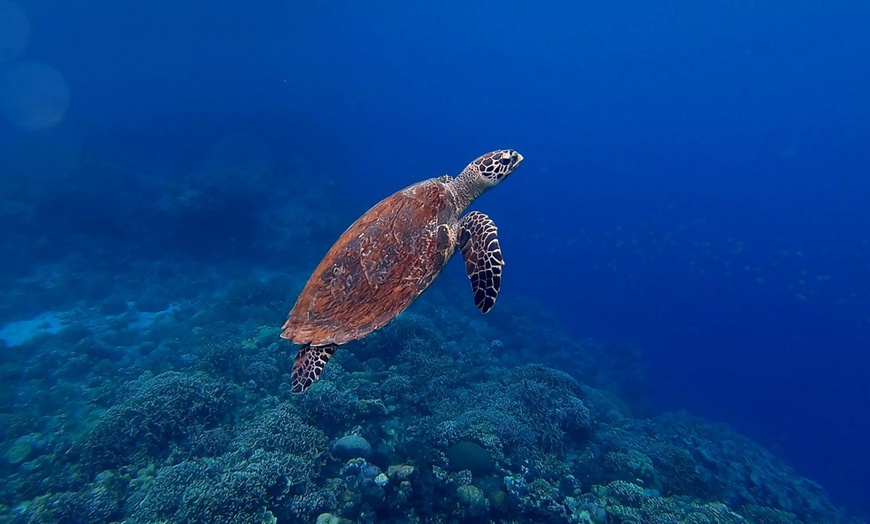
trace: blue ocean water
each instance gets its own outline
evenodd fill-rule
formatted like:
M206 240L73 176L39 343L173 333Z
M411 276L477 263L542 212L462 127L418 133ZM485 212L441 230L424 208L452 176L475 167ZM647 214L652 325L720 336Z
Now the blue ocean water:
M51 279L34 268L65 257L71 274L93 270L98 259L108 281L117 281L137 259L198 260L206 274L216 263L232 265L242 274L292 261L295 270L308 272L345 226L383 196L423 178L457 173L475 156L497 148L517 148L526 160L511 178L474 204L497 222L507 263L502 294L531 297L578 337L617 341L641 353L649 386L647 402L657 411L685 410L748 435L827 490L834 503L868 515L870 367L870 264L868 151L870 147L869 3L861 2L623 2L589 3L508 1L395 3L239 1L115 3L0 0L0 177L4 207L3 285ZM298 233L307 243L268 250L261 207L291 213L293 194L306 194L316 185L318 205L304 215L306 236L288 226L267 231L273 241ZM17 303L2 306L7 322L31 318L72 297L60 296L27 306L27 314L16 315ZM298 175L258 178L257 162L282 163ZM189 196L198 212L164 213ZM101 166L100 176L75 178L87 162ZM464 277L457 263L441 279L460 282ZM227 200L211 211L209 194Z

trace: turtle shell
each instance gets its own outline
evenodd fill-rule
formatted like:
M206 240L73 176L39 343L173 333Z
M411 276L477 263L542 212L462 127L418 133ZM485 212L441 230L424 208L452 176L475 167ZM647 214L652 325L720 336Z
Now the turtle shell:
M297 343L314 345L341 344L360 338L384 326L404 310L430 285L454 251L457 214L452 195L440 179L431 179L413 185L382 200L353 223L334 244L310 277L283 327L282 337Z

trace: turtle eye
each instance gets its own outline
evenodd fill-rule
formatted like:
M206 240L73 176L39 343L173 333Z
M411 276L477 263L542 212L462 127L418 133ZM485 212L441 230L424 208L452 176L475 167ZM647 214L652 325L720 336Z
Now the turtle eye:
M512 159L511 158L510 156L504 156L500 159L500 163L505 166L509 165L510 164Z

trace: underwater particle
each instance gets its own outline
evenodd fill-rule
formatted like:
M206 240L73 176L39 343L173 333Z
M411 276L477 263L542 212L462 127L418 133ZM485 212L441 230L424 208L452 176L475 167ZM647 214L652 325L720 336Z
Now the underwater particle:
M10 62L20 56L26 48L29 39L31 28L26 12L22 6L15 2L4 0L0 0L0 64Z
M486 215L478 211L464 212L476 198L508 177L523 160L522 154L505 148L485 154L470 162L456 178L446 175L425 180L396 192L379 202L347 228L320 262L303 289L282 328L281 337L301 345L292 368L292 393L302 393L319 380L324 368L339 346L364 337L388 324L428 288L454 253L461 251L472 290L474 304L485 315L495 304L501 287L503 259L495 223Z
M39 62L22 62L10 66L0 77L0 108L10 122L19 127L30 130L40 130L54 127L62 121L69 105L70 92L65 78L55 67Z
M488 451L476 443L468 441L461 441L450 447L447 454L451 471L470 470L473 476L484 476L490 473L493 468L493 463Z
M17 439L7 451L6 456L8 462L14 465L22 463L32 456L34 450L32 436L26 435Z
M366 439L359 435L354 434L342 437L335 442L332 447L332 453L339 458L349 458L366 457L371 454L372 448L370 444Z

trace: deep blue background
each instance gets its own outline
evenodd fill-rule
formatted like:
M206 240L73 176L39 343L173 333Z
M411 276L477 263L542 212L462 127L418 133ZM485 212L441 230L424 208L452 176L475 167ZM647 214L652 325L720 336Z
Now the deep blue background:
M478 154L504 146L519 149L528 160L514 176L476 204L500 224L507 263L504 293L530 293L561 313L580 336L626 339L644 350L659 408L682 409L725 422L763 443L830 491L835 501L868 511L870 363L870 261L868 152L870 148L870 4L862 1L558 2L238 2L67 2L33 0L25 3L33 31L24 59L44 61L64 73L72 103L62 127L33 135L0 125L4 154L24 143L44 141L44 150L82 143L141 171L163 165L184 165L237 120L254 125L262 135L315 159L324 173L355 195L356 207L329 210L350 220L387 193L420 179L458 170Z

